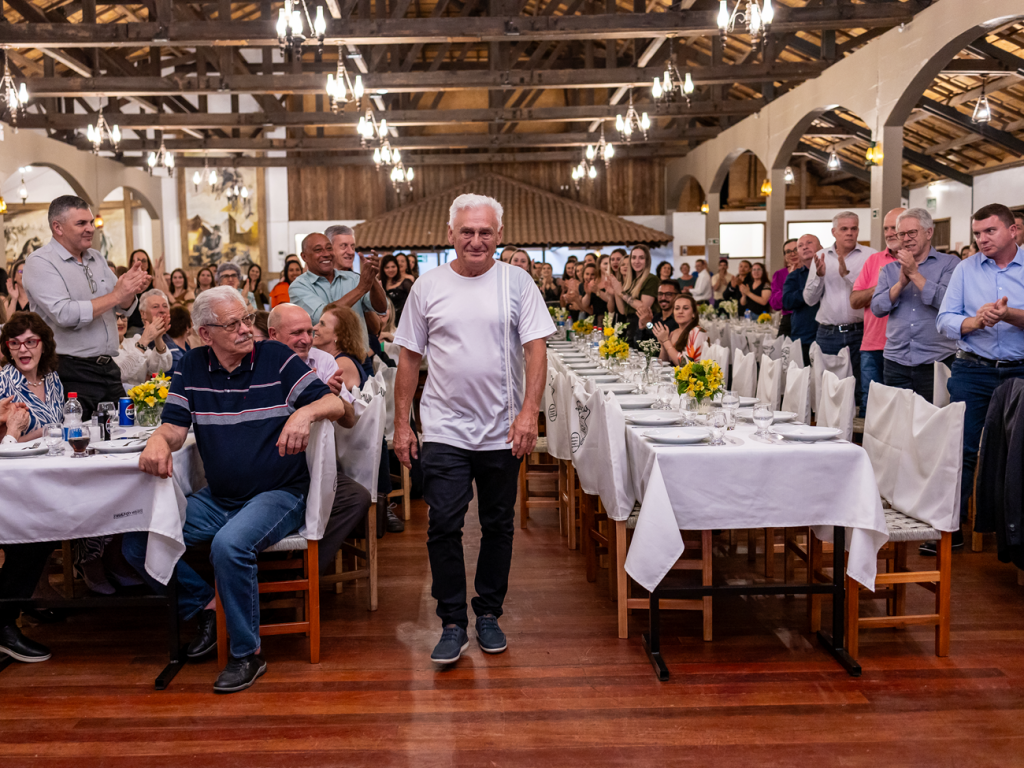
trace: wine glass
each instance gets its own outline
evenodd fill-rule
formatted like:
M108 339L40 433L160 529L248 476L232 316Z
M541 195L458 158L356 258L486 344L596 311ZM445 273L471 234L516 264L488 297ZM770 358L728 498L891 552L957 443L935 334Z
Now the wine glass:
M708 419L709 433L711 437L711 445L719 446L725 444L724 438L727 422L726 415L721 409L717 409L710 414Z
M736 421L736 413L739 408L741 400L735 391L729 390L723 393L721 401L721 406L727 417L727 429L731 430L735 429Z
M45 425L43 432L45 443L48 448L48 456L63 456L63 428L61 424L56 422Z
M770 428L774 420L774 411L771 405L765 402L758 402L754 404L753 413L753 421L758 430L754 434L761 437L767 437L770 432Z
M87 455L86 450L90 441L90 435L88 429L84 426L68 427L68 433L67 440L74 451L72 458L81 458Z

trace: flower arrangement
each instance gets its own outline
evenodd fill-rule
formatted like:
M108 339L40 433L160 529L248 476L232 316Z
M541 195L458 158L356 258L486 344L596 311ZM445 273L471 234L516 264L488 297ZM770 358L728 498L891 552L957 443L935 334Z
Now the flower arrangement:
M737 300L729 300L727 301L722 301L718 303L718 307L726 312L729 317L734 319L738 316L739 310L739 306Z
M622 360L627 359L629 355L629 345L624 341L615 336L611 336L606 336L605 340L600 344L598 349L600 357L607 359L615 358Z
M556 323L564 323L568 316L568 312L565 308L559 307L549 307L549 314Z
M770 324L772 321L772 317L770 313L761 313L757 318L757 322L760 324Z
M577 336L587 336L594 331L594 325L591 319L581 319L574 322L572 326L572 329Z
M638 348L642 354L646 357L648 362L660 353L661 343L654 339L646 339L648 340L643 340L638 343Z
M674 371L674 377L677 384L677 390L680 395L685 394L692 396L699 405L706 401L710 402L723 388L723 374L718 364L712 360L688 362L684 367L676 367Z
M170 379L161 372L148 380L130 389L127 394L132 400L135 410L135 423L139 426L155 426L159 424L161 412L169 391Z
M715 310L710 304L706 303L700 303L698 306L698 313L701 318L707 318L715 316Z

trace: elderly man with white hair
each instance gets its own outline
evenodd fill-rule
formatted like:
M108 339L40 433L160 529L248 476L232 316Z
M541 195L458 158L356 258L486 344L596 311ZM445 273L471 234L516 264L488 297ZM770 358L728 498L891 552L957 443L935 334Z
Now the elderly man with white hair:
M345 416L346 406L291 349L275 340L253 342L253 317L236 289L224 286L201 292L192 309L193 321L205 346L190 350L182 358L173 375L161 426L152 434L139 460L140 470L159 477L172 477L172 453L182 446L192 426L209 486L189 497L183 534L187 548L210 541L210 557L230 636L230 660L213 687L218 694L248 689L268 668L260 654L259 613L256 554L297 530L303 522L310 477L304 455L312 423L326 419L335 421ZM217 646L213 588L188 565L179 561L176 570L180 611L184 618L199 616L199 633L186 651L191 658L203 657ZM165 590L145 572L146 534L126 534L123 554L155 590Z
M165 335L170 323L170 304L165 294L160 289L152 289L139 296L139 311L144 325L142 333L124 339L120 348L126 352L136 349L145 358L145 365L123 376L122 381L129 388L137 385L150 378L154 374L171 370L173 361L171 351L167 345Z
M401 349L396 385L395 451L406 467L417 454L416 441L408 422L423 355L429 350L429 371L421 399L423 496L429 506L428 549L433 582L432 592L444 630L430 658L437 664L454 664L468 646L468 620L462 531L475 480L482 536L475 580L476 637L484 653L501 653L508 645L498 623L509 582L519 464L535 447L538 431L538 412L547 369L545 339L556 331L541 295L527 272L493 258L502 238L502 206L492 198L465 193L451 204L447 238L456 251L456 259L430 271L413 284L394 340Z

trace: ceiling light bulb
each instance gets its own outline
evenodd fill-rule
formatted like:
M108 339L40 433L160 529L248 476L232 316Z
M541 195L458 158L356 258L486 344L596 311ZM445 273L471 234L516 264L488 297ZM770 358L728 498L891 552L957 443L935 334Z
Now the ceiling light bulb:
M841 162L836 152L833 150L830 154L826 166L829 171L837 171L841 169Z
M95 143L96 139L96 134L94 126L90 123L87 127L87 138L89 142Z
M322 6L317 6L316 16L314 22L314 31L317 36L320 37L324 36L326 32L326 22L325 20Z
M118 126L115 124L112 129L111 134L110 133L112 143L116 145L121 139L121 134Z
M412 181L414 177L414 169L410 167L406 172L406 177L407 181Z
M283 8L279 10L279 14L276 29L279 37L283 37L286 35L288 23L287 14L286 10Z
M151 168L155 167L157 161L156 152L150 152L147 158L147 165Z
M244 199L248 199L249 195L247 188L243 186L241 190L240 196Z
M215 170L211 169L209 175L209 185L214 186L217 184L218 180L217 174Z
M27 202L28 195L28 191L26 186L23 182L17 191L23 203Z
M587 174L590 179L595 179L597 174L596 170L596 166L591 165L588 170L588 174Z
M391 164L391 153L389 147L385 145L382 149L381 154L382 161L386 164Z
M719 11L717 18L717 23L721 31L725 32L727 28L729 20L729 15L726 0L720 0Z
M658 77L654 77L652 85L652 94L655 99L659 99L662 97L663 93L661 81Z
M585 152L586 156L588 160L593 160L595 156L595 150L593 145L587 145Z
M292 11L291 20L291 29L293 33L301 34L303 30L302 16L299 10Z
M772 23L774 16L774 11L772 3L772 0L764 0L762 12L762 20L765 27L766 27Z
M972 117L973 122L980 123L987 123L991 121L992 117L991 110L987 96L982 94L975 107Z
M173 170L175 161L174 158L173 153L169 153L165 152L165 158L164 162L166 167Z
M633 129L632 122L627 122L624 126L624 131L627 136L631 136Z
M649 117L647 112L643 112L641 119L641 126L645 131L649 129L651 124Z
M380 148L375 148L373 155L373 161L375 165L379 166L382 160Z
M19 87L18 92L18 99L21 103L23 105L27 104L28 98L26 83L22 82Z
M196 170L193 175L193 181L194 185L198 186L201 182L202 178L200 171Z
M386 118L382 118L379 124L378 133L381 138L386 137L388 133L387 121Z
M795 175L792 168L790 166L786 166L784 173L784 182L788 185L795 183Z
M614 145L610 144L606 144L604 152L604 160L610 160L614 156L615 152Z
M685 76L683 87L683 93L686 95L691 95L694 91L694 85L691 74L688 70Z
M395 149L391 151L393 160L396 164L401 162L401 155L399 149Z
M754 0L748 0L749 29L752 38L758 38L762 30L762 20L759 7Z
M621 132L625 130L624 126L624 122L621 114L616 115L616 129Z
M357 75L354 86L354 94L356 99L361 99L364 93L363 81L361 75Z

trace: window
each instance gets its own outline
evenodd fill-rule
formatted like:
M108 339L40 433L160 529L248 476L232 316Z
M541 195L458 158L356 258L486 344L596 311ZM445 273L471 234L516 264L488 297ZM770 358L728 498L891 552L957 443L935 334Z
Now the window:
M949 218L934 220L933 247L938 248L948 248L950 244L951 223Z
M720 253L733 259L763 259L765 251L764 244L765 223L722 223L720 227Z

